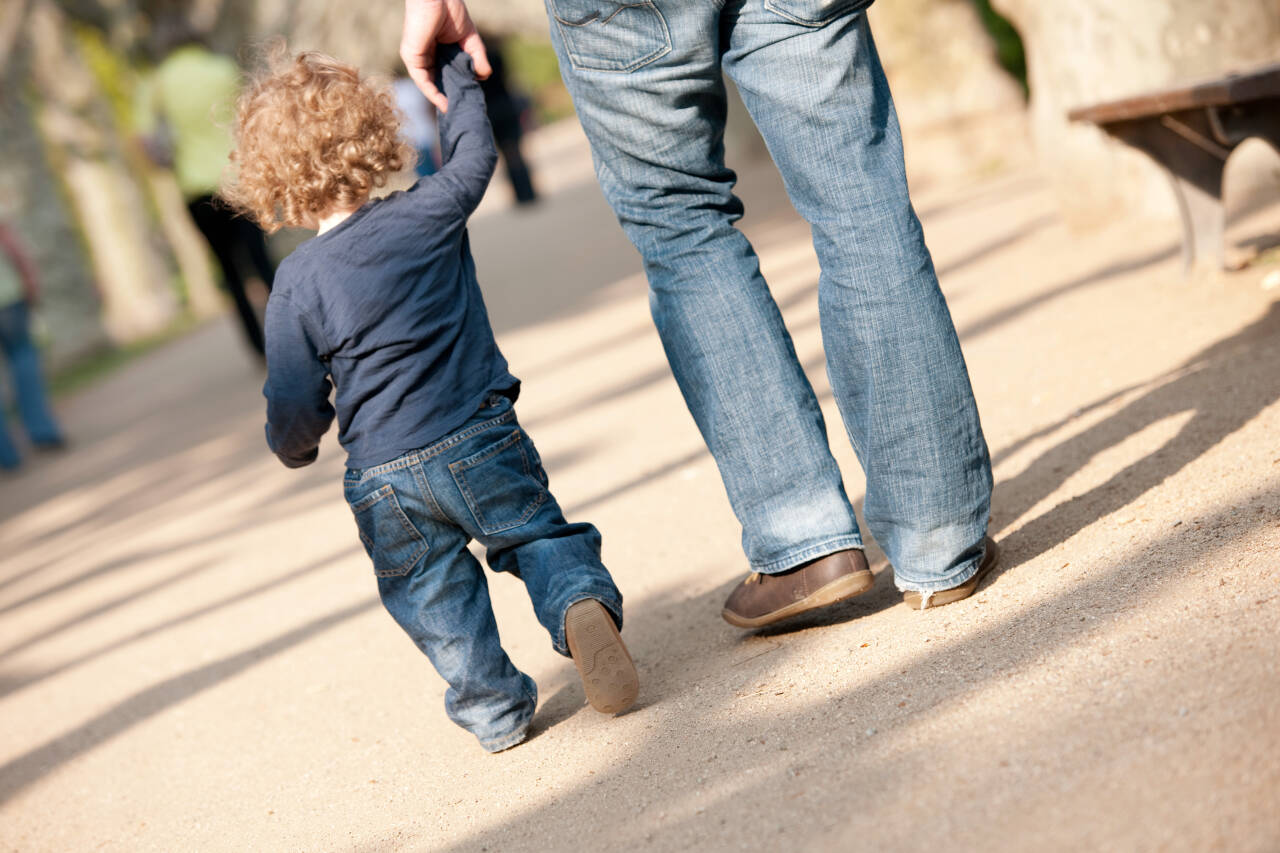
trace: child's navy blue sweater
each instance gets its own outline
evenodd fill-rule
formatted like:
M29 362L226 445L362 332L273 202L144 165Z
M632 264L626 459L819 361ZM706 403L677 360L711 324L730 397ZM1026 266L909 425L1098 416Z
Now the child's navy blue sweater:
M268 403L267 444L289 468L315 461L319 441L336 414L328 398L333 382L340 439L352 468L368 468L429 444L457 429L496 391L515 398L519 385L496 345L477 281L465 228L467 218L480 202L494 169L496 155L482 95L466 53L442 48L441 86L449 100L449 111L440 117L442 168L410 189L368 203L332 229L302 244L280 266L267 307L265 329L268 375L264 391Z

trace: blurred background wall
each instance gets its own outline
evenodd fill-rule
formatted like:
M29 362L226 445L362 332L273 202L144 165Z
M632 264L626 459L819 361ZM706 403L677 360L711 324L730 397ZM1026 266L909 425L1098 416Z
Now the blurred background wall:
M1060 206L1069 223L1080 226L1101 224L1119 215L1172 214L1173 200L1163 175L1142 155L1113 142L1093 126L1068 123L1066 115L1069 109L1280 61L1280 2L1273 0L1085 0L1050 2L1043 0L992 0L994 7L1006 15L1024 39L1028 64L1032 131L1037 153L1056 189ZM1275 158L1258 159L1253 168L1275 169Z
M190 221L172 175L144 158L131 127L131 104L140 81L178 32L197 31L216 49L246 63L255 45L274 35L285 35L293 48L320 48L373 72L394 73L403 5L399 0L189 0L6 0L0 8L0 214L14 223L35 255L45 283L46 348L54 365L66 365L108 348L152 339L223 308L207 252ZM1067 125L1066 109L1184 79L1274 59L1280 36L1280 5L1271 0L1078 0L1069 4L1034 0L878 0L870 13L878 44L894 89L911 159L913 140L931 137L929 167L952 171L993 169L1026 144L1027 91L1036 152L1063 192L1063 210L1076 222L1168 208L1155 168L1088 128ZM508 64L544 122L572 115L547 40L545 12L539 0L471 0L470 9L481 27L507 36ZM739 108L729 130L729 158L761 155L762 147Z

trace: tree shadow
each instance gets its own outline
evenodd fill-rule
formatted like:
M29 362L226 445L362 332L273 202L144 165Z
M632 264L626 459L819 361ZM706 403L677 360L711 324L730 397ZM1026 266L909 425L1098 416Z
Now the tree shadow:
M790 656L786 636L745 635L722 646L723 651L691 650L679 638L696 625L704 643L716 644L716 632L706 628L708 603L726 591L724 586L687 599L664 595L641 603L647 614L671 613L668 619L634 620L626 638L640 660L662 662L641 693L651 705L674 703L691 714L680 726L653 726L629 756L536 806L536 812L521 811L437 850L450 853L480 849L557 849L563 827L581 819L582 804L593 788L633 792L649 815L668 813L660 826L603 824L612 845L649 843L694 848L713 842L725 821L752 822L761 806L815 787L831 814L845 814L849 795L842 784L829 784L844 760L856 762L859 777L873 777L890 803L910 797L915 764L934 768L938 758L927 741L906 745L907 754L862 751L861 730L918 728L922 722L1039 663L1048 649L1067 648L1148 604L1152 590L1202 563L1204 553L1223 547L1223 538L1190 539L1186 531L1172 531L1151 548L1180 555L1177 560L1146 565L1141 592L1126 580L1133 568L1125 558L1091 572L1087 580L1035 604L1034 618L1022 608L1006 613L959 639L940 642L902 667L867 679L854 688L786 713L755 713L745 729L729 706L784 687L773 674ZM713 773L727 790L694 809L684 807L695 793L694 777L703 772ZM786 845L801 850L831 827L791 821ZM1233 527L1234 537L1245 538L1267 521L1259 517ZM647 777L656 769L681 780L675 785L653 786ZM981 608L981 595L945 609ZM931 612L910 615L924 626L941 617ZM698 702L678 702L680 695L697 691ZM1225 524L1231 509L1206 524ZM1259 500L1280 500L1280 491L1272 490ZM747 693L758 680L767 689ZM601 808L620 808L624 803L611 802ZM756 753L740 746L744 744L758 745ZM809 804L805 813L824 813ZM879 583L871 599L883 593Z
M1001 539L1001 561L984 582L984 588L997 581L1001 574L1057 546L1087 526L1126 505L1173 476L1280 398L1280 302L1275 302L1261 318L1239 332L1208 347L1153 383L1152 389L1093 426L1049 449L1019 475L996 484L992 518L1017 519L1056 490L1072 475L1100 453L1164 419L1188 412L1193 416L1166 445L1125 467L1099 486L1056 505ZM897 604L901 599L887 572L881 572L872 590L854 599L791 619L755 634L767 637L847 622ZM651 483L707 456L702 447L574 504L569 510L575 514ZM1121 399L1132 388L1111 393L1080 410L1075 417ZM997 461L1032 440L1029 436L992 455ZM1032 436L1040 438L1069 423L1069 418L1052 427L1037 430ZM711 595L724 598L735 580ZM817 367L811 359L805 370Z
M1003 537L1005 570L1057 546L1093 522L1116 511L1173 476L1242 427L1280 397L1280 302L1273 302L1262 317L1230 337L1213 344L1164 375L1160 383L1107 418L1045 451L1021 473L998 486L998 513L1007 518L1020 518L1099 454L1156 423L1180 414L1191 416L1164 445L1125 467L1102 483L1059 504Z
M1022 223L1018 227L1003 235L973 248L959 257L948 261L937 269L937 277L942 278L955 273L999 251L1026 239L1056 221L1056 217L1045 214Z
M93 661L122 648L279 588L329 567L357 553L358 547L352 546L326 558L317 560L256 585L168 618L125 636L97 646L78 656L37 672L13 676L0 675L0 698ZM0 661L80 625L85 621L94 618L174 583L184 580L195 572L207 570L211 563L203 562L128 594L79 612L0 651Z
M238 675L258 663L288 650L325 631L379 606L378 600L373 598L311 620L264 643L227 656L139 691L75 728L0 765L0 804L6 802L55 769L170 708Z
M1071 279L1045 291L1040 291L1026 299L988 314L959 328L958 332L962 340L976 338L1005 325L1030 311L1078 290L1114 279L1175 257L1180 250L1172 244L1164 248L1110 264L1087 274Z

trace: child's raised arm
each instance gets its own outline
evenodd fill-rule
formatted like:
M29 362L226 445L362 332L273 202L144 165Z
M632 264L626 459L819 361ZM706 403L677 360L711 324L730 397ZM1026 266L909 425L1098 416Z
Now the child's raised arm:
M483 196L496 165L497 154L481 88L475 78L470 58L454 44L439 48L438 85L448 99L449 109L439 117L442 165L437 177L446 180L456 192L456 199L467 216L473 211Z

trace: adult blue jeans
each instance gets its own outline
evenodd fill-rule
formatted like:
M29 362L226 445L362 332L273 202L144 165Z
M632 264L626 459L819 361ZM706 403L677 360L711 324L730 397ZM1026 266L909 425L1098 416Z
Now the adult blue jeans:
M963 356L908 192L896 113L860 0L649 0L624 5L616 0L546 0L561 70L592 148L596 172L606 197L645 262L653 316L676 380L717 464L743 531L743 547L754 571L774 574L834 551L862 547L862 536L829 448L821 412L751 246L734 224L744 212L723 159L726 100L722 73L733 79L783 178L791 201L810 226L821 269L818 300L828 377L847 432L867 476L864 519L892 562L899 588L933 592L963 583L977 571L989 517L991 467Z
M622 597L600 559L601 536L591 524L567 522L547 486L548 480L534 445L518 423L510 400L497 394L459 430L437 442L376 467L347 470L344 480L345 496L354 513L360 537L372 561L382 603L447 682L446 711L454 722L473 733L488 752L505 749L523 741L537 702L536 684L517 669L502 648L483 570L466 546L474 539L484 545L489 568L517 576L524 581L538 619L550 634L555 651L568 656L563 620L570 605L587 598L598 599L622 626Z
M62 441L61 433L50 411L37 348L31 336L28 303L21 301L0 308L0 347L9 365L19 415L29 439L35 445L56 445ZM7 429L5 411L9 406L0 400L0 468L16 468L20 463L20 456Z

